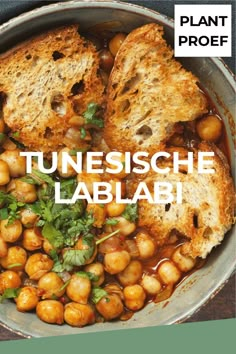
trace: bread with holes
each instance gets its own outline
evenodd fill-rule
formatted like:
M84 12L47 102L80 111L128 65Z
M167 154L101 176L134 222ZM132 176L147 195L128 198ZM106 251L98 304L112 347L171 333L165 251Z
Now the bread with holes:
M110 148L115 149L119 146L119 150L126 151L147 151L151 153L163 149L165 143L175 130L175 123L193 120L207 112L207 103L197 84L198 80L192 73L185 70L178 61L173 58L173 51L167 44L163 36L163 28L159 25L152 23L135 29L128 35L118 51L108 84L107 97L107 107L105 119L105 139Z
M138 226L147 229L155 239L159 246L165 245L173 231L179 233L186 238L187 242L183 245L183 252L188 255L194 258L198 257L205 258L209 252L223 240L225 234L231 227L234 222L234 186L233 181L230 175L229 166L225 157L221 151L213 145L203 142L194 151L194 166L193 173L186 173L186 166L181 166L181 172L177 173L173 173L173 165L172 160L166 159L162 162L162 167L170 167L170 172L165 174L160 174L150 171L143 177L142 181L146 183L150 191L152 191L154 182L168 182L175 186L177 181L182 183L182 204L173 203L167 205L161 204L151 204L145 200L139 200L139 211ZM212 168L216 171L212 174L206 174L198 173L197 169L198 151L214 151L214 157L207 158L213 161ZM172 155L173 151L178 151L181 159L186 159L188 151L184 148L175 148L165 149ZM137 181L133 180L129 184L129 192L132 195L140 180Z
M0 93L4 99L2 105L2 114L5 121L12 131L17 133L17 139L21 142L30 150L49 152L58 150L63 144L63 138L69 126L69 119L76 114L81 115L86 109L88 103L92 101L99 104L103 102L104 85L99 74L99 57L94 45L80 36L77 25L71 25L46 32L18 46L0 57Z

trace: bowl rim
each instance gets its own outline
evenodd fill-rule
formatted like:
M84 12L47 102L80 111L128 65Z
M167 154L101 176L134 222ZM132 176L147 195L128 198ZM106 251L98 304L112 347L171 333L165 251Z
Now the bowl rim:
M85 0L81 1L73 0L71 1L60 2L46 5L44 4L29 11L24 12L17 16L12 18L0 25L0 37L6 32L17 26L21 26L26 21L31 21L46 14L51 14L64 9L89 9L100 8L117 9L126 11L141 15L156 21L163 22L167 26L174 29L174 20L168 16L160 13L158 11L139 5L127 2L123 2L114 0L111 1L107 0ZM230 277L236 270L236 258L234 263L232 263L231 267L224 272L224 276L221 277L221 281L214 286L209 293L202 297L198 303L185 313L183 318L180 316L173 321L166 324L174 324L181 323L185 321L197 312L219 292L228 281ZM235 93L236 94L235 75L222 58L216 57L207 58L213 62L223 74ZM16 329L0 320L0 325L12 332L22 336L22 337L27 338L35 337L37 336L28 334L22 330Z
M130 12L132 12L152 18L151 14L156 18L160 17L160 21L163 20L167 22L164 24L172 28L174 27L174 19L170 17L155 10L148 8L144 6L122 1L114 0L70 0L68 1L58 1L58 2L46 5L44 4L29 11L24 12L12 18L0 25L0 36L13 27L20 25L27 20L31 20L45 14L46 11L49 14L54 12L54 10L59 11L65 9L70 9L74 7L75 9L82 8L112 8L116 7L116 9L127 10ZM210 57L209 59L213 61L218 67L227 77L227 79L231 86L236 93L235 79L236 81L236 75L229 67L224 61L221 57Z

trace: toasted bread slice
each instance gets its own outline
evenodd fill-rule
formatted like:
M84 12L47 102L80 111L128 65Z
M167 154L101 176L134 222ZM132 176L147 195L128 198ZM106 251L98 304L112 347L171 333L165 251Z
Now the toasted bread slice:
M223 240L225 234L231 227L234 222L234 187L232 178L230 176L228 164L224 155L214 146L207 143L201 143L196 151L194 151L194 169L193 173L186 174L186 168L181 168L181 173L173 173L171 168L169 174L157 174L151 170L143 179L151 192L154 181L163 182L170 182L174 187L176 182L182 182L182 203L178 204L175 202L167 205L159 204L151 204L144 200L139 201L139 217L138 225L147 229L155 238L158 245L165 244L173 229L187 237L188 241L183 247L183 252L195 258L198 257L205 258L210 251ZM214 161L212 167L216 172L212 174L202 174L197 172L197 165L198 151L214 151L215 155L210 159ZM183 148L168 148L167 152L179 151L182 160L187 157L187 150ZM165 161L162 167L172 166L172 161ZM138 182L131 181L129 188L132 190Z
M5 97L2 114L5 121L13 132L18 132L17 139L32 150L48 152L57 151L63 144L63 137L69 126L68 120L76 113L80 115L85 111L88 103L92 101L101 104L103 100L104 85L98 74L99 64L99 58L95 48L92 44L81 37L78 32L78 26L72 25L47 32L19 46L0 57L0 93Z
M193 120L207 111L207 102L197 85L197 78L191 73L186 71L173 57L173 52L163 38L163 28L156 24L147 24L131 32L121 46L117 54L112 72L109 79L107 95L107 108L105 120L105 139L110 148L115 149L118 145L120 150L133 152L142 150L152 153L163 148L167 139L173 134L176 122Z

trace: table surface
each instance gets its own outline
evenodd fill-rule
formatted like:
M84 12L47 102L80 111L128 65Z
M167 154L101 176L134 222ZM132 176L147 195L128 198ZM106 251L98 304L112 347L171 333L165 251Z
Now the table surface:
M235 290L236 278L233 274L221 291L195 314L189 318L186 322L192 322L214 320L234 318L236 317L236 301ZM4 22L10 18L19 14L24 11L28 10L45 3L56 2L54 1L41 1L31 0L23 1L25 0L18 1L0 0L0 23ZM156 10L173 18L173 3L182 3L186 2L185 0L179 1L168 0L162 1L133 1L131 0L130 2L145 6ZM22 337L0 326L0 340L15 340L22 339ZM232 70L235 71L235 57L233 54L232 58L225 58L225 61ZM222 1L214 0L203 0L202 3L222 3ZM236 2L227 0L223 3L230 3L234 6ZM233 52L234 54L234 47Z

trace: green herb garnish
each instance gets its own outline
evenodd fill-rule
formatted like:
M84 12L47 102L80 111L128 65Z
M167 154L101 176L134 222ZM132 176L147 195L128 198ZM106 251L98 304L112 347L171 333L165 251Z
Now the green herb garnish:
M85 139L85 138L87 134L85 129L84 128L83 126L80 131L80 133L81 139Z
M13 137L9 137L10 140L20 149L25 149L25 145L22 143L18 141L14 138Z
M18 201L13 195L5 193L1 191L0 192L0 204L2 207L0 210L0 220L4 220L8 219L8 225L12 224L15 220L20 218L20 210L24 205L25 207L25 203Z
M112 225L113 226L118 224L119 222L120 221L114 218L107 218L105 222L106 225Z
M99 287L94 287L92 290L92 295L91 299L94 304L96 304L104 297L108 295L108 293L103 289Z
M39 171L35 169L33 169L31 175L30 173L31 178L35 179L39 184L46 183L51 186L53 187L55 186L55 182L51 176L50 178L50 176Z
M96 241L96 245L97 245L103 242L113 236L119 233L120 231L121 230L117 230L113 232L108 235L104 236L104 237Z
M80 272L76 272L76 276L77 275L81 277L87 278L92 281L94 282L98 281L99 277L93 273L92 272L78 271Z
M96 125L97 127L102 128L104 127L104 122L102 118L97 117L97 112L100 107L99 106L99 105L93 102L92 102L88 104L87 109L83 114L83 116L85 119L85 123L88 124Z
M54 264L52 270L53 271L57 273L60 273L64 271L64 269L60 261L57 253L56 250L51 250L50 252L50 256L54 262Z
M124 211L121 215L126 219L129 221L134 222L137 220L138 216L138 204L127 204L127 205Z
M12 263L14 264L10 264L8 267L7 265L7 269L13 269L11 268L22 266L22 264L20 263Z
M52 223L46 222L45 223L42 229L42 233L43 237L47 239L53 247L58 248L64 247L63 246L64 242L64 238L63 235L60 230L56 229Z
M18 130L17 132L13 132L12 135L14 138L18 138L20 136L20 132Z
M63 290L67 287L70 282L70 279L68 280L59 288L58 292L59 292Z
M93 235L88 235L84 237L83 238L83 244L87 245L88 247L87 249L79 250L72 249L70 250L65 251L63 255L63 266L65 270L70 271L72 270L74 266L81 266L85 264L92 256L94 251L94 246Z
M1 303L6 299L10 299L18 297L19 294L21 290L21 288L7 288L1 296L0 294L0 303Z
M94 219L91 214L87 214L83 215L84 211L84 203L79 200L76 203L68 205L65 209L65 204L56 204L54 198L53 194L51 194L51 188L50 184L44 191L44 188L39 196L39 200L32 204L26 206L39 216L37 223L37 227L42 227L42 234L52 245L56 249L66 246L73 247L80 236L88 234L93 226ZM76 178L61 181L61 198L71 198L76 187ZM54 183L53 179L51 183Z

